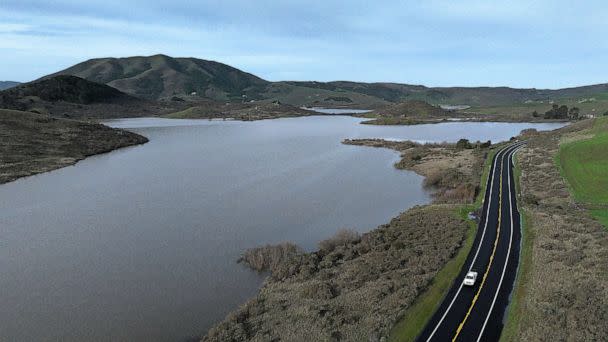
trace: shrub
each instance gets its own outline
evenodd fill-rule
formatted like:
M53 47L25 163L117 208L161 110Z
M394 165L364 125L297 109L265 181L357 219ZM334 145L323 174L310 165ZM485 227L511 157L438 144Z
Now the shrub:
M456 144L456 148L461 149L471 149L472 147L472 146L468 139L464 139L465 138L458 140L458 142Z
M354 230L348 229L339 229L334 236L319 242L319 249L326 252L330 252L334 250L338 246L345 245L351 243L356 242L360 240L360 234Z
M246 250L239 259L238 262L243 262L251 268L259 272L265 271L269 271L273 272L289 259L303 253L303 250L298 246L289 242L285 242L275 245L267 245Z

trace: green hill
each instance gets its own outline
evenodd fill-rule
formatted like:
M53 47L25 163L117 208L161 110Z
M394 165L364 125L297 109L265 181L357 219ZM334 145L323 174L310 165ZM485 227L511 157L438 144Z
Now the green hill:
M256 94L263 92L269 82L250 74L221 63L193 58L174 58L163 55L156 55L147 57L109 58L91 59L49 76L62 75L74 75L94 82L106 84L129 94L148 99L170 98L175 95L189 95L193 93L202 96L219 100L241 99L243 94L251 94L254 99Z

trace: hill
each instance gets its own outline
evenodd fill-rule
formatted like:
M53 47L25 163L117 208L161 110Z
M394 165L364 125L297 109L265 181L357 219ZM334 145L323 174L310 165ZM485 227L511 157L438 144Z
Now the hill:
M0 81L0 91L3 90L11 88L20 84L19 82L9 81Z
M362 122L366 124L391 125L408 124L415 124L428 121L433 122L440 120L446 119L453 116L452 112L445 110L438 106L434 106L426 102L418 100L408 100L371 112L360 115L363 117L373 118L373 120Z
M137 98L126 94L110 86L93 82L75 76L62 75L46 78L17 86L0 92L0 108L27 111L63 117L82 117L105 118L153 115L181 108L178 103L170 103L164 104Z
M253 75L221 63L193 58L174 58L163 55L155 55L150 57L106 58L92 59L58 72L49 76L66 75L77 76L94 82L106 84L124 92L141 98L152 99L170 98L175 95L186 95L195 93L201 96L218 100L241 100L243 94L249 94L253 98L257 98L257 94L262 93L269 82Z
M73 164L88 156L110 151L121 147L144 143L148 141L145 137L127 131L111 128L100 124L55 118L51 116L12 110L0 109L0 162L0 184L12 181L18 178L48 171Z
M268 103L270 102L242 103L220 103L212 101L208 101L178 112L165 115L166 118L193 119L233 119L245 121L280 118L283 117L297 117L319 114L314 112L278 102Z

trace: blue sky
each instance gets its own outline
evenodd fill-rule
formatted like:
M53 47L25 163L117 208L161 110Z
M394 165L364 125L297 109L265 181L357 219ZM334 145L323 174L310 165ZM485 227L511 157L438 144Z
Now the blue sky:
M437 86L499 86L555 88L607 82L606 57L608 50L608 3L601 1L528 0L524 1L357 1L267 1L263 0L221 1L138 1L116 0L62 1L1 0L0 12L0 80L28 81L91 58L162 54L178 57L194 57L219 61L239 68L269 80L319 80L386 81Z

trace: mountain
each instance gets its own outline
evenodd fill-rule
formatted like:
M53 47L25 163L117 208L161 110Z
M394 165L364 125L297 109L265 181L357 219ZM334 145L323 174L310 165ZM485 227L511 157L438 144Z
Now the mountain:
M0 81L0 91L3 90L11 88L20 84L19 82L9 81Z
M152 99L170 98L175 95L189 95L194 94L218 100L241 100L243 94L250 94L254 97L264 91L269 82L253 75L221 63L193 58L173 58L162 54L146 57L110 58L91 59L49 76L64 75L71 75L80 77L94 82L106 84L124 92L141 98Z
M0 108L32 112L67 117L87 117L102 118L155 115L182 108L178 103L162 103L140 99L124 93L110 86L89 81L75 76L59 75L20 85L0 92Z

